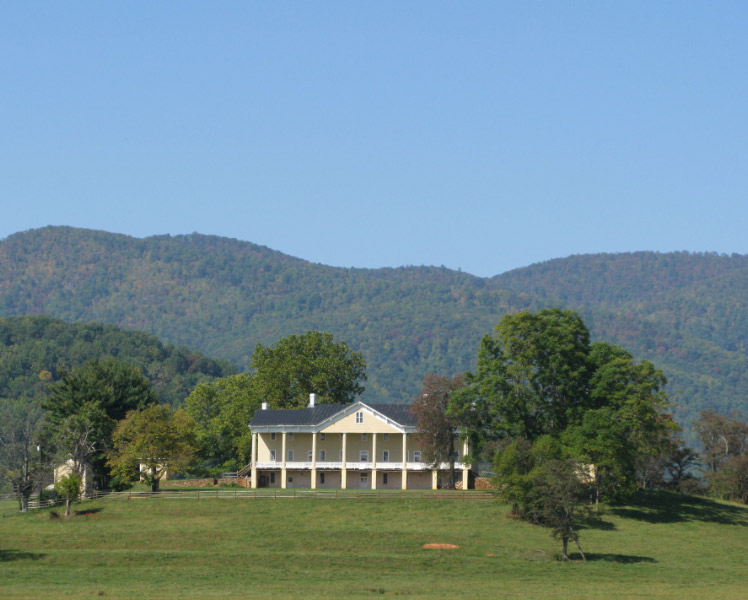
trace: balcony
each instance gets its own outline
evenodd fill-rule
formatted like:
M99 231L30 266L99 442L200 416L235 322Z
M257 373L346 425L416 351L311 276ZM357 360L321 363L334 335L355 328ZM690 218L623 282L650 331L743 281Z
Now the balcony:
M346 463L346 470L371 470L375 468L378 470L395 471L402 470L403 462L349 462ZM339 461L318 461L316 464L316 469L321 470L341 470L343 467L343 463ZM312 461L292 461L285 464L287 470L312 470ZM278 470L282 468L282 463L279 461L258 461L256 464L257 469L266 470ZM405 463L408 471L422 471L431 470L430 466L422 462L409 462ZM439 470L449 470L449 463L441 463L437 466ZM461 470L466 467L460 462L456 462L454 465L455 470Z

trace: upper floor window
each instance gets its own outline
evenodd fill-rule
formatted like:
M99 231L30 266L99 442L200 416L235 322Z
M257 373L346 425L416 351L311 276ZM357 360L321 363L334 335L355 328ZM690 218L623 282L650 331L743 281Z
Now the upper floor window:
M321 462L325 462L326 460L326 450L322 449L319 453L319 459Z
M360 411L356 413L355 422L357 424L363 424L364 420L364 415L363 411Z
M276 450L270 450L270 460L273 462L277 461L276 460Z
M414 462L419 463L421 462L421 451L414 451L413 454L413 458Z
M324 441L326 439L326 435L325 433L321 433L320 436L320 440Z
M362 433L361 436L362 441L367 441L368 435L367 437L367 433Z
M313 458L313 454L312 450L308 450L308 462L312 462Z
M389 435L390 434L386 433L384 435L384 440L389 440Z
M288 462L293 462L294 460L294 450L289 449L287 452L287 458Z
M288 439L291 440L295 439L294 438L294 433L289 433L288 435Z
M390 455L388 450L384 450L383 453L383 462L389 462L390 458Z
M276 439L276 433L274 432L272 432L270 436L271 441Z
M369 454L368 450L361 450L360 453L360 462L368 462L369 460Z

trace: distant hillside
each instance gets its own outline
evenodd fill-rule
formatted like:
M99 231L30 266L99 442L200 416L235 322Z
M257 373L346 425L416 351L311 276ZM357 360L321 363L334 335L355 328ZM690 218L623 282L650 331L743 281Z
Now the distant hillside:
M746 407L748 360L746 353L748 258L741 256L645 253L578 256L546 262L486 280L444 268L346 269L313 264L248 242L206 235L162 236L139 239L102 232L62 227L51 227L15 234L0 242L0 315L47 313L66 320L102 321L151 332L167 342L191 347L246 368L256 343L273 344L283 336L312 329L325 330L364 353L368 364L367 399L381 401L407 402L418 392L422 376L430 372L453 373L473 368L478 342L506 312L557 305L579 309L592 329L593 339L608 339L661 366L671 380L670 391L684 390L676 399L681 419L708 405L722 411Z
M235 373L236 367L224 361L217 361L183 347L164 346L156 337L142 332L125 330L113 325L68 323L46 316L26 316L24 317L0 318L0 397L43 397L47 391L48 384L58 379L61 371L69 371L91 359L112 357L138 367L149 380L163 402L179 405L197 383Z

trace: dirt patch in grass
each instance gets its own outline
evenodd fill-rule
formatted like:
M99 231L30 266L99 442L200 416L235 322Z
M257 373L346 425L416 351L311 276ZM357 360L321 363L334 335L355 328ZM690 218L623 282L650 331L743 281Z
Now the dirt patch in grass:
M456 549L460 547L457 545L445 543L427 543L422 546L423 549Z

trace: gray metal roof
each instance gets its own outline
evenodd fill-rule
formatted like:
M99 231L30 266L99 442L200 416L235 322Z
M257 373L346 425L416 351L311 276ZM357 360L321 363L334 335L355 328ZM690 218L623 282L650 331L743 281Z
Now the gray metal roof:
M250 427L285 426L316 426L338 413L352 406L352 404L320 404L314 407L308 407L301 409L269 409L256 411L250 423ZM410 405L396 404L362 404L369 407L403 426L416 426L416 418L410 411Z

